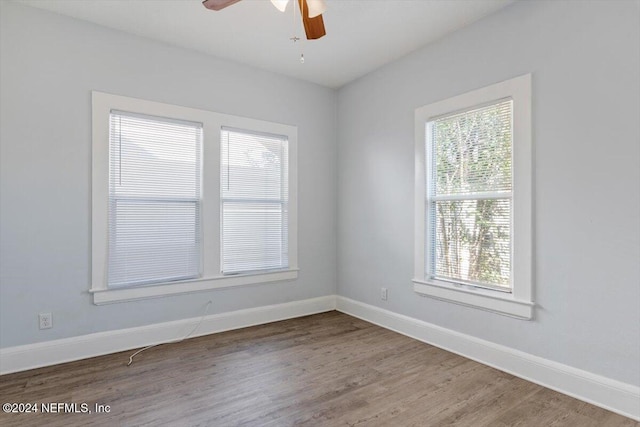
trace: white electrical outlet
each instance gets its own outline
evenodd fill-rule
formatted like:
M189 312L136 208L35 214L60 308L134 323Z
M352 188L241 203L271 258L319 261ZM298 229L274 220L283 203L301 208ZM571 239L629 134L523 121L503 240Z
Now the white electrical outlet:
M383 300L387 300L388 296L388 292L387 288L381 288L381 299Z
M39 329L48 329L53 327L52 322L52 314L50 313L40 313L39 316Z

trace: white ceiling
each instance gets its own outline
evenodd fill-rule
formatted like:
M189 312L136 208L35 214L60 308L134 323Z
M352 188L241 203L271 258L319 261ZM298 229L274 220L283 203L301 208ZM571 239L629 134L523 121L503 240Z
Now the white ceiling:
M292 0L284 13L280 13L268 0L244 0L218 12L208 10L202 6L201 0L15 0L20 3L53 11L108 27L183 47L334 88L339 87L418 48L506 6L516 0L327 0L328 10L323 14L327 35L321 39L309 41L304 39L299 17L294 21L292 5L298 3ZM302 36L303 40L294 44L289 38L295 35ZM298 61L304 51L305 63Z

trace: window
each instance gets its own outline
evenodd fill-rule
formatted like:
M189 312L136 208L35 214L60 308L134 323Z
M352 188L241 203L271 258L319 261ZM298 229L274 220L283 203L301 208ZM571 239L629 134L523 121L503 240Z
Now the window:
M166 282L200 277L200 225L201 195L200 191L201 173L200 157L202 142L202 124L176 121L158 117L142 116L113 110L110 115L109 226L108 287L118 287Z
M92 293L96 304L153 297L225 287L297 279L297 184L296 145L297 131L295 127L183 107L93 92L92 229Z
M426 176L427 196L427 247L427 278L436 279L487 287L507 291L511 289L511 187L512 180L511 155L512 151L511 130L513 100L501 100L487 106L445 116L427 123L426 148L426 165L429 172Z
M531 261L531 168L530 79L527 75L416 109L416 228L414 289L420 294L522 318L532 318Z
M223 128L221 150L221 175L222 187L221 191L222 227L222 270L224 274L261 270L288 268L288 186L287 182L288 144L286 136L258 134L240 130Z

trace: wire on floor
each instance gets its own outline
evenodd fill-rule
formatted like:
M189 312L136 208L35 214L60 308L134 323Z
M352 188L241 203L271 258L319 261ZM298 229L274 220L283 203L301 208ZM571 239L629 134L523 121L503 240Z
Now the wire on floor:
M143 352L151 348L162 345L166 344L177 343L181 342L187 339L199 328L208 312L209 309L212 304L212 300L209 300L206 305L203 313L199 321L193 329L187 334L183 337L179 339L165 342L156 344L150 345L138 350L130 356L128 361L127 366L130 366L133 362L134 357Z

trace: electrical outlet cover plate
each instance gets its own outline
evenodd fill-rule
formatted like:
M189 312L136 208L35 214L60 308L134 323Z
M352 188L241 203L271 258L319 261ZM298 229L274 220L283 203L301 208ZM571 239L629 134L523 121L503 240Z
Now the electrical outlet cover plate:
M39 328L42 329L47 329L52 328L52 314L50 313L40 313L39 316Z

